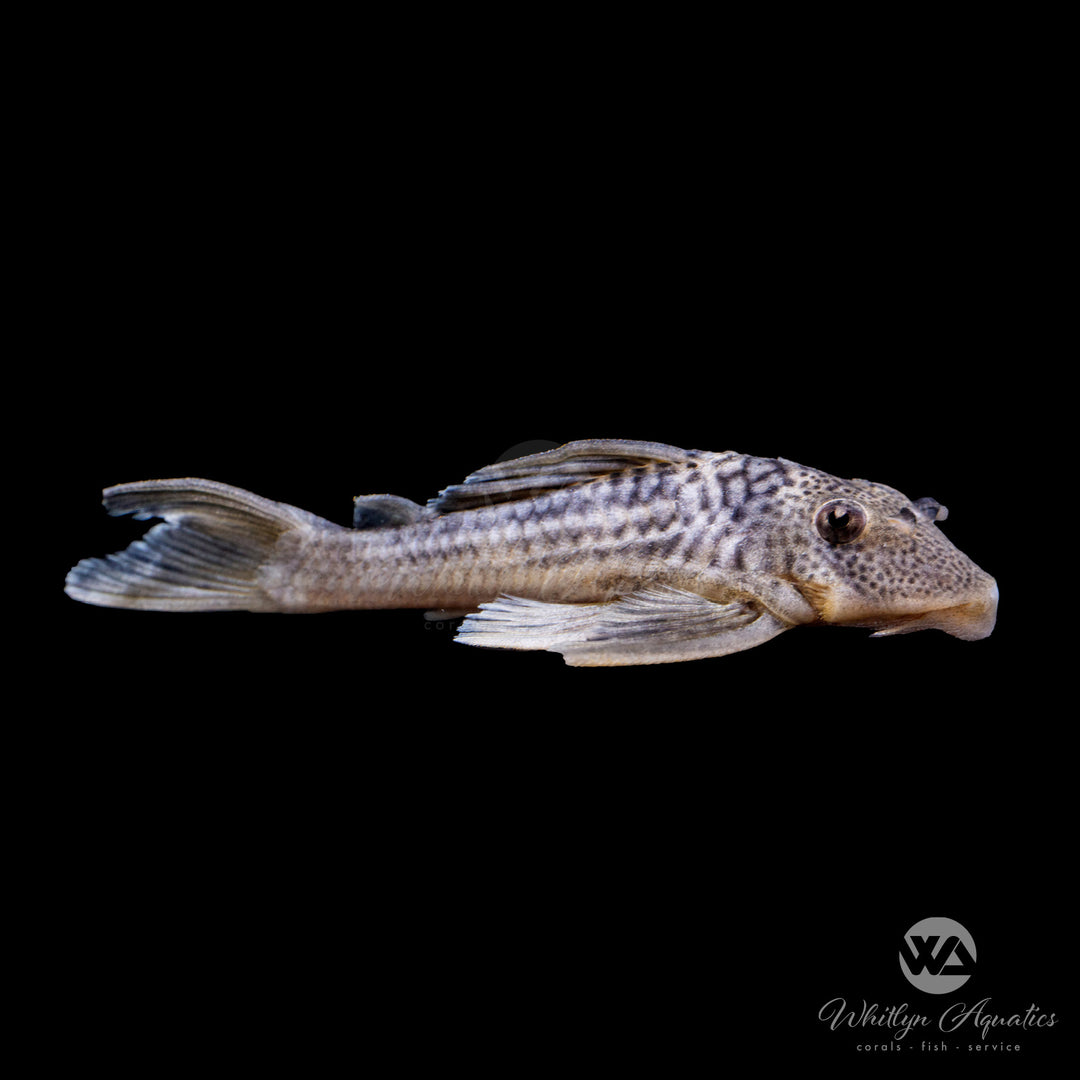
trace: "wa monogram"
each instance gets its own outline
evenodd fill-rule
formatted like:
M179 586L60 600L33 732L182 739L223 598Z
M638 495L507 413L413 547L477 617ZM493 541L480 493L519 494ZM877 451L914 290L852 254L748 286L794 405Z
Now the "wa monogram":
M909 949L907 939L901 942L901 955L912 975L918 975L925 970L934 977L941 974L970 975L974 972L974 961L963 942L955 935L949 936L935 953L935 947L941 938L937 934L924 937L909 934L914 950ZM958 960L958 964L946 964L953 956Z
M900 943L899 956L901 969L910 983L924 992L935 994L947 993L960 988L975 972L976 946L969 932L954 920L939 917L922 920L910 928Z

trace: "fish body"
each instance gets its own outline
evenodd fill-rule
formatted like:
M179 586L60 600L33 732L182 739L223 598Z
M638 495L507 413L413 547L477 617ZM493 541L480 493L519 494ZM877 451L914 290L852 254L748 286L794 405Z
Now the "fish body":
M936 526L947 512L931 498L912 501L893 488L863 480L844 480L788 460L690 450L654 443L594 439L486 467L423 506L393 495L358 496L352 529L214 481L183 479L121 484L103 493L108 512L165 519L122 553L79 563L67 576L67 593L79 601L109 606L164 610L315 611L404 608L469 612L456 637L467 645L559 651L572 665L597 666L668 662L742 651L795 626L820 623L871 627L879 636L935 627L967 641L989 636L997 616L996 582L951 544Z

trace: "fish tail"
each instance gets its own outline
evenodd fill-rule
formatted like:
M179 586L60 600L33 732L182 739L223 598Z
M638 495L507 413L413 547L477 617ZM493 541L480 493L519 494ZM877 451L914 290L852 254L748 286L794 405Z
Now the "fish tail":
M319 526L337 528L316 516L287 505L270 501L238 488L207 480L189 478L136 482L114 486L103 491L103 503L111 516L131 514L137 519L164 519L121 552L100 558L86 558L67 574L65 592L75 600L101 606L168 611L242 610L280 610L281 606L264 591L265 571L275 564L275 548L283 534Z

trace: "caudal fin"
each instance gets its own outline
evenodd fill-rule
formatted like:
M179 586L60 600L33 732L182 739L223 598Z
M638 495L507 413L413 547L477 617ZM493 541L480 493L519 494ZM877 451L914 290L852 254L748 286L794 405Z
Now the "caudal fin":
M132 514L137 519L165 519L120 553L80 561L67 575L65 592L77 601L104 606L169 611L236 610L272 610L279 607L260 587L260 570L270 563L278 540L286 531L329 523L297 508L267 500L241 489L208 480L188 478L134 482L110 487L103 492L105 508L114 516Z

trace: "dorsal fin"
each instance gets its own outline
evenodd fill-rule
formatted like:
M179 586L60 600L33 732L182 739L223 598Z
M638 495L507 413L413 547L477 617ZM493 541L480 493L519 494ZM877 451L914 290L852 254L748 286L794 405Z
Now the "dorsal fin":
M586 482L614 473L637 467L658 464L687 464L699 459L700 453L654 442L619 440L583 440L568 443L555 449L487 466L470 475L461 484L449 486L427 504L429 508L439 513L470 509L480 506L532 497L542 492Z

